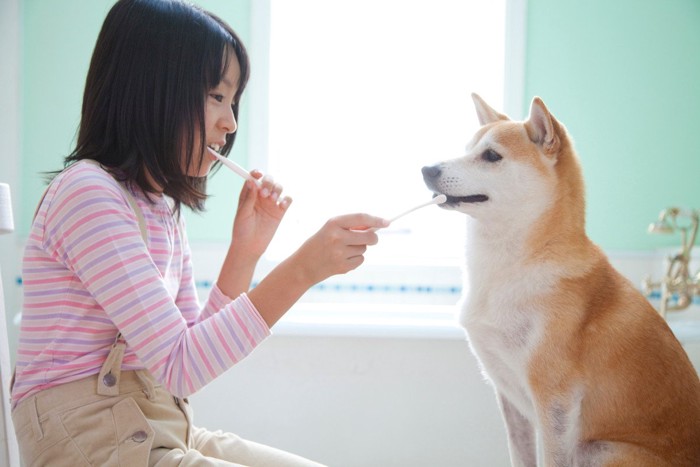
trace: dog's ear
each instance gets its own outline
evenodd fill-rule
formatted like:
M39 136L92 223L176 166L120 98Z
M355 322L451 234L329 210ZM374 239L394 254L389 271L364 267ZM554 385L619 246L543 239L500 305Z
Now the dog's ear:
M535 97L531 103L530 114L528 119L525 123L526 130L531 141L541 146L546 154L553 155L559 149L559 137L556 132L555 120L548 110L544 103L539 97Z
M479 121L482 126L499 120L510 120L507 116L498 112L488 105L480 96L473 92L471 95L474 102L477 114Z

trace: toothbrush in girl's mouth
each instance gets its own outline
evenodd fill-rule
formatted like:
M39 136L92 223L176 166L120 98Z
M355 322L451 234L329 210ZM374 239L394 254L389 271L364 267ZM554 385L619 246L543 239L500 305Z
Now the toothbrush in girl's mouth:
M211 148L207 146L207 150L224 165L238 175L245 179L250 181L254 183L259 187L261 186L261 181L255 178L246 170L236 163L222 156L215 151Z

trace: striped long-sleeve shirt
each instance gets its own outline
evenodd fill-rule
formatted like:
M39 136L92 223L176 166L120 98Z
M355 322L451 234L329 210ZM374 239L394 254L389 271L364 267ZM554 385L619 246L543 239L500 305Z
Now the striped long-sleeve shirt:
M183 221L175 219L165 196L150 202L139 189L129 189L143 212L147 229L147 243L143 240L136 216L119 184L112 176L96 165L78 162L57 176L52 182L39 208L27 242L23 263L24 300L17 358L15 385L12 394L13 405L37 391L97 374L119 331L127 342L122 370L147 369L174 395L182 397L192 394L246 356L271 333L245 293L233 301L214 286L203 309L198 304Z

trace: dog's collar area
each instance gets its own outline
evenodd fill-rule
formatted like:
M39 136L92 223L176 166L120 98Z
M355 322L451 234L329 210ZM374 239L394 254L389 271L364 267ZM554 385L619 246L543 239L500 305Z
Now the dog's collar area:
M461 203L478 203L488 201L489 197L483 194L477 194L475 195L461 196L461 197L446 195L447 198L445 204L449 204L453 205Z

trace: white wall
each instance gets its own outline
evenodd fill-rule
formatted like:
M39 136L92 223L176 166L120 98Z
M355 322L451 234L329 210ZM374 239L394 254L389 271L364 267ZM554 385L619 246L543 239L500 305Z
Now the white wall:
M244 437L304 455L331 466L358 467L461 466L465 465L506 466L508 462L505 433L491 388L483 380L465 341L344 337L337 338L273 336L244 361L190 399L195 411L195 423L208 428L230 430Z

